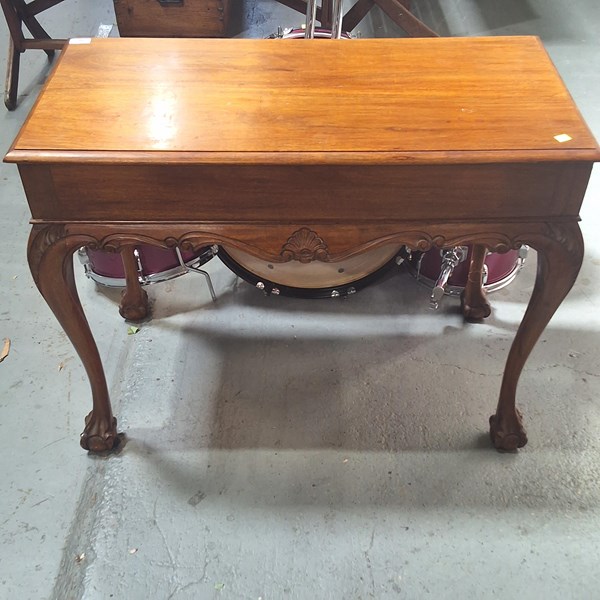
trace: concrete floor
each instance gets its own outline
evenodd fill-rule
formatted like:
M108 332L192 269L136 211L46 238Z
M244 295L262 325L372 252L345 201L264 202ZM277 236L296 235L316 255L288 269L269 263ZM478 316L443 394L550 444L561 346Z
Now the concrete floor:
M520 383L519 396L531 442L517 454L499 454L490 448L486 422L496 403L504 360L533 285L534 257L511 287L493 295L494 313L484 324L464 325L451 298L434 314L427 309L427 291L401 272L345 301L307 301L263 296L233 276L217 259L208 264L220 299L213 305L201 278L191 275L149 288L155 317L132 336L117 312L118 293L94 286L78 268L78 285L104 360L115 410L128 441L120 454L98 459L78 449L78 435L90 406L89 386L72 348L32 283L24 258L29 214L15 166L1 165L0 337L13 340L10 355L0 366L0 426L2 483L0 497L0 597L21 599L234 599L499 598L600 599L600 371L597 358L600 326L600 170L594 172L582 213L587 255L579 280L533 353ZM600 6L596 0L448 0L415 0L422 16L439 32L452 35L540 34L590 127L600 136ZM57 37L94 35L100 24L115 22L111 2L72 0L46 13L43 20ZM25 53L18 111L0 111L2 152L7 149L29 111L48 70L42 53ZM246 1L237 25L241 36L262 36L302 21L301 16L267 0ZM394 35L397 31L377 15L359 27L364 35ZM2 25L0 47L5 52L7 33Z

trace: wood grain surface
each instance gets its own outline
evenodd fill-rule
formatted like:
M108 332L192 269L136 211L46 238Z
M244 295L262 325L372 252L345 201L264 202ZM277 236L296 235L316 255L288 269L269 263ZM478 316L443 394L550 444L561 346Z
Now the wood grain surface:
M19 165L22 178L34 219L60 221L97 220L142 221L150 219L157 221L274 221L339 222L349 219L355 222L411 220L433 218L445 220L503 218L566 217L577 218L591 168L589 164L572 163L449 165L356 166L320 165L91 165L86 163L61 165Z
M168 162L193 152L196 164L205 155L214 162L219 155L251 156L250 162L303 162L301 157L326 154L331 157L358 154L369 156L368 162L384 162L425 152L428 162L447 162L452 152L466 154L465 162L477 161L476 154L498 154L502 160L530 160L536 154L550 155L550 160L597 160L599 150L537 37L483 38L320 40L93 39L90 43L70 43L8 159L18 162L52 159L52 152L67 152L75 162L82 153L99 153L101 159L113 162L117 154L139 162ZM561 143L554 137L564 133L571 139Z

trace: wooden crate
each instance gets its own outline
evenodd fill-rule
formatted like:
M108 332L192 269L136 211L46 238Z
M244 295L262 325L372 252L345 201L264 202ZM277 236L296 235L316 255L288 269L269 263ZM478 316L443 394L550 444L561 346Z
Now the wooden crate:
M222 37L226 35L229 13L230 0L114 0L114 4L118 27L122 37Z

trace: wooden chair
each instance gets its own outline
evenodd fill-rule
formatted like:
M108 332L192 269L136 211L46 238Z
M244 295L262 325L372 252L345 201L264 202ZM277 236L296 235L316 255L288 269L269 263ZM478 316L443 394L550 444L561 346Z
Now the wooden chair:
M52 39L36 19L36 15L60 3L65 0L34 0L28 4L23 0L0 0L0 4L6 19L10 34L8 56L8 60L4 102L8 110L16 109L20 61L20 55L27 49L40 49L45 51L51 61L53 58L56 50L60 50L67 41L63 39ZM26 38L23 32L23 25L31 32L32 38Z

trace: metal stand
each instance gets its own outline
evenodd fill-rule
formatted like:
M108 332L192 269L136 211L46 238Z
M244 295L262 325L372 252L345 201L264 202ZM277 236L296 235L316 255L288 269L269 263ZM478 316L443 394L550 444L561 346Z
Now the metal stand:
M211 278L208 272L198 267L192 265L186 264L182 256L180 249L178 247L174 249L181 267L183 268L185 272L192 272L200 274L204 276L213 302L216 302L217 298L214 289ZM213 247L213 255L218 252L218 247Z
M311 26L314 33L314 21L319 21L322 27L330 29L349 32L353 30L374 6L378 6L387 16L411 37L438 37L438 35L410 12L411 0L357 0L343 17L340 28L339 23L334 23L339 9L341 12L341 0L323 0L320 7L315 6L307 21L307 31ZM280 3L308 16L311 0L276 0Z

